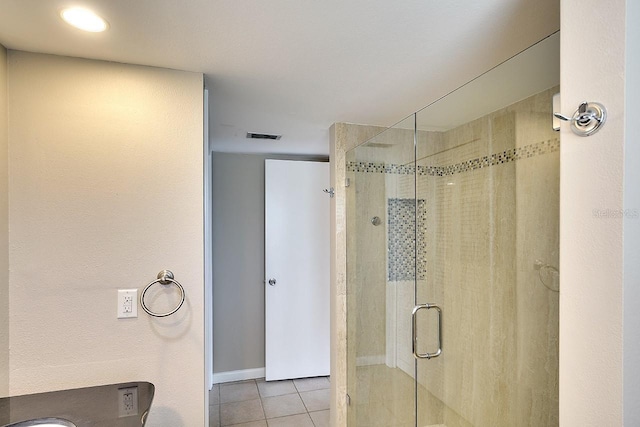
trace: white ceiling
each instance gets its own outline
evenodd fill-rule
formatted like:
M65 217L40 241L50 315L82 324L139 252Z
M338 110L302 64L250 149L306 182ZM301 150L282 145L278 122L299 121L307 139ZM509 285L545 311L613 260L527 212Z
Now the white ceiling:
M559 0L242 0L0 0L0 43L12 49L164 67L205 73L210 92L211 136L215 151L328 154L328 128L336 121L388 126L539 40L559 29ZM84 33L68 26L58 18L58 10L69 5L81 5L92 9L110 21L110 31L98 34ZM249 141L244 137L247 131L284 134L278 142Z

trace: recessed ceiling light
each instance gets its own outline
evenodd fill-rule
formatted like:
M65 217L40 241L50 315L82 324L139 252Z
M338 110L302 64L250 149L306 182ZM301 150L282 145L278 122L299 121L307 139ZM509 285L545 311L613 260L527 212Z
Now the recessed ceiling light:
M109 25L106 20L97 15L93 12L87 9L75 7L65 9L60 12L60 15L65 22L79 29L90 32L101 32L107 30Z

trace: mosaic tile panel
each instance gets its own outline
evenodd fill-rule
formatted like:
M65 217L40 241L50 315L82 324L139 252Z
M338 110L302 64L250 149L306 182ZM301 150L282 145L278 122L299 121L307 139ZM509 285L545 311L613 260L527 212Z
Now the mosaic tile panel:
M494 166L536 156L558 151L560 147L560 142L558 138L554 138L545 141L507 150L478 158L472 159L446 166L418 166L418 175L423 176L447 176L492 166ZM346 171L355 172L400 174L414 174L415 169L415 165L397 165L380 163L364 162L348 162Z
M426 276L426 204L424 199L417 200L417 207L415 199L401 198L389 198L388 203L388 281L399 281L414 280L416 270L418 275L418 280L424 280ZM418 226L417 238L419 242L414 250L416 236L415 231L416 221ZM417 250L418 262L414 263Z

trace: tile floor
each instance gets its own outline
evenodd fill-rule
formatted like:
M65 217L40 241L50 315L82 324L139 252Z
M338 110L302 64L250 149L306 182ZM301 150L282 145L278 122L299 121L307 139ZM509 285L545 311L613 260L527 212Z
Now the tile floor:
M266 382L264 379L252 380L214 385L210 393L209 405L210 427L329 427L329 402L330 384L328 376L302 379Z

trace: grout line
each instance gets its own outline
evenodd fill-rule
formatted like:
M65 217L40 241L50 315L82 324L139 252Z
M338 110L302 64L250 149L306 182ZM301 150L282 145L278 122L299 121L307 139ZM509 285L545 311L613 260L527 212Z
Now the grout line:
M258 394L263 415L264 419L268 426L268 422L266 417L266 413L263 402L259 387L258 388L257 380L254 379L254 381L257 391L258 389Z
M298 394L298 395L303 404L303 405L305 408L307 412L307 414L309 414L309 410L308 407L307 407L305 402L300 393L299 391ZM309 416L311 419L310 415Z

